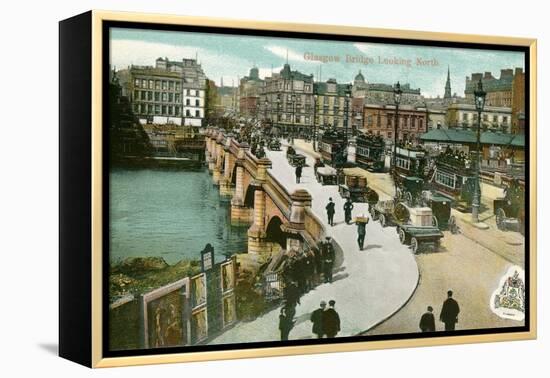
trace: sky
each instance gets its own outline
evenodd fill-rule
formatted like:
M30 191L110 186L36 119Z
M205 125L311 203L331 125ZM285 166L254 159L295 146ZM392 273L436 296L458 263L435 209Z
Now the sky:
M398 81L402 84L409 83L414 88L420 88L423 95L430 97L443 96L448 67L450 69L452 92L463 96L466 77L473 73L490 71L498 78L502 68L524 67L524 56L522 52L388 44L329 41L237 35L228 35L205 33L112 28L110 38L111 66L121 70L131 65L154 65L157 57L168 57L171 61L197 57L208 78L220 85L222 76L224 85L237 85L238 78L248 75L250 68L254 66L259 67L260 77L270 76L272 71L279 72L287 60L293 70L298 70L305 74L313 74L316 81L334 78L340 83L351 83L360 69L367 82L393 84ZM332 61L320 62L317 57L324 57Z

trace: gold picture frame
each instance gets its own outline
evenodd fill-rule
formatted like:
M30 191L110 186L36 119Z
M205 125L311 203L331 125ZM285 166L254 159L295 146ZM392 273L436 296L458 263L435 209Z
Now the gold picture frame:
M93 368L275 356L430 346L535 339L537 335L537 258L536 254L537 244L537 146L537 39L385 29L345 26L265 22L198 17L101 11L95 10L60 23L61 113L75 101L82 101L76 105L87 111L86 115L78 115L80 121L90 120L89 127L80 125L84 140L89 142L88 158L91 164L88 171L81 173L90 179L83 184L89 184L89 224L69 226L70 213L64 212L63 208L87 193L66 192L66 203L61 203L62 221L66 232L85 233L89 238L61 242L60 297L60 355ZM106 247L103 219L106 186L104 180L105 151L103 129L103 110L106 103L104 83L105 71L104 55L106 50L105 25L110 22L193 27L212 27L222 33L224 29L237 29L241 31L262 31L373 38L406 40L420 44L424 41L471 44L480 48L484 45L512 46L525 48L528 55L528 105L529 129L525 131L529 136L529 189L528 250L526 250L529 274L529 306L528 331L449 336L436 336L425 338L402 338L368 341L349 341L333 343L245 348L139 355L106 357L104 351L105 339L103 316L104 308L105 272L104 251ZM79 46L87 51L81 59L91 58L88 64L90 81L83 90L89 92L89 98L76 96L71 100L69 94L62 95L79 82L70 76L84 73L69 72L69 61ZM68 318L76 317L79 312L73 309L77 288L85 291L89 287L91 295L81 298L86 315L76 325L68 325ZM74 351L77 339L88 339L91 349L78 352ZM201 308L192 309L192 316L201 316L200 322L207 323L207 309ZM62 138L70 120L67 115L60 117ZM85 274L71 283L71 269ZM235 278L231 269L231 284L226 288L228 292L234 290ZM68 166L65 171L61 170L62 190L64 173L77 172ZM69 256L69 250L74 254L86 250L82 258ZM78 40L74 33L84 33L83 40ZM189 296L190 283L184 282ZM226 304L234 306L233 296ZM62 151L60 161L68 158ZM67 227L81 227L78 231ZM234 317L232 313L229 323L233 323ZM222 276L219 284L225 285Z

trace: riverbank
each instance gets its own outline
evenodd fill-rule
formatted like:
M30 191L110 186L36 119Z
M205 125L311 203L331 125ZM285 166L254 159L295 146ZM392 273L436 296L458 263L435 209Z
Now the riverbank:
M200 260L195 260L183 259L173 264L169 264L161 257L130 257L111 265L109 275L109 297L111 303L122 297L130 295L137 296L176 281L184 277L196 275L201 271Z

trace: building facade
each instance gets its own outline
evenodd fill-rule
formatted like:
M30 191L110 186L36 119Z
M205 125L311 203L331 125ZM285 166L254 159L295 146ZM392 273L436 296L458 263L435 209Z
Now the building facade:
M259 98L259 104L260 114L267 114L269 121L283 132L302 133L309 133L312 131L314 111L314 103L313 92L314 86L313 75L307 75L297 71L292 71L288 62L279 73L275 73L270 77L265 77L265 84Z
M239 101L239 109L241 114L250 117L257 117L259 110L259 98L263 90L265 83L265 81L259 78L259 71L257 67L252 67L249 72L249 75L240 79L238 91Z
M395 126L394 122L396 109L394 105L368 104L364 104L364 127L365 131L382 137L387 141L392 143L394 138ZM397 141L407 141L415 143L419 142L419 136L427 131L426 120L426 108L409 105L403 105L399 107L397 130Z
M517 134L525 133L525 74L521 68L515 68L514 78L512 84L512 104L511 108L512 112L512 117L511 132Z
M465 96L469 103L474 103L474 92L480 79L484 89L487 93L486 98L486 106L505 107L512 107L512 84L514 77L514 70L510 69L502 69L498 79L493 76L491 72L479 73L473 73L470 77L466 77Z
M451 128L473 128L477 127L477 120L478 114L475 105L467 103L453 103L448 106L446 118L446 124ZM483 129L498 131L509 133L511 130L511 121L512 111L510 107L485 106L482 114L481 125Z
M349 133L353 125L351 117L352 113L352 101L351 97L352 93L352 85L348 84L340 84L334 79L330 79L325 82L314 83L315 116L316 125L320 125L328 127L333 127L343 129L347 128Z
M179 73L148 66L132 66L127 69L118 72L123 92L130 100L134 113L142 124L149 123L182 125L182 79Z
M131 66L127 69L119 71L119 75L123 89L128 95L132 104L133 108L141 123L168 124L195 126L201 126L204 118L206 77L200 65L195 59L183 59L179 61L171 61L167 58L158 58L154 66Z

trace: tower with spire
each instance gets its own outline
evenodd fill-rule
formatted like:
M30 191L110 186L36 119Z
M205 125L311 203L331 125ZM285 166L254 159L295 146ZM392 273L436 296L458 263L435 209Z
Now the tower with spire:
M447 80L446 81L445 88L444 99L451 99L452 97L451 87L450 76L450 67L448 66Z

